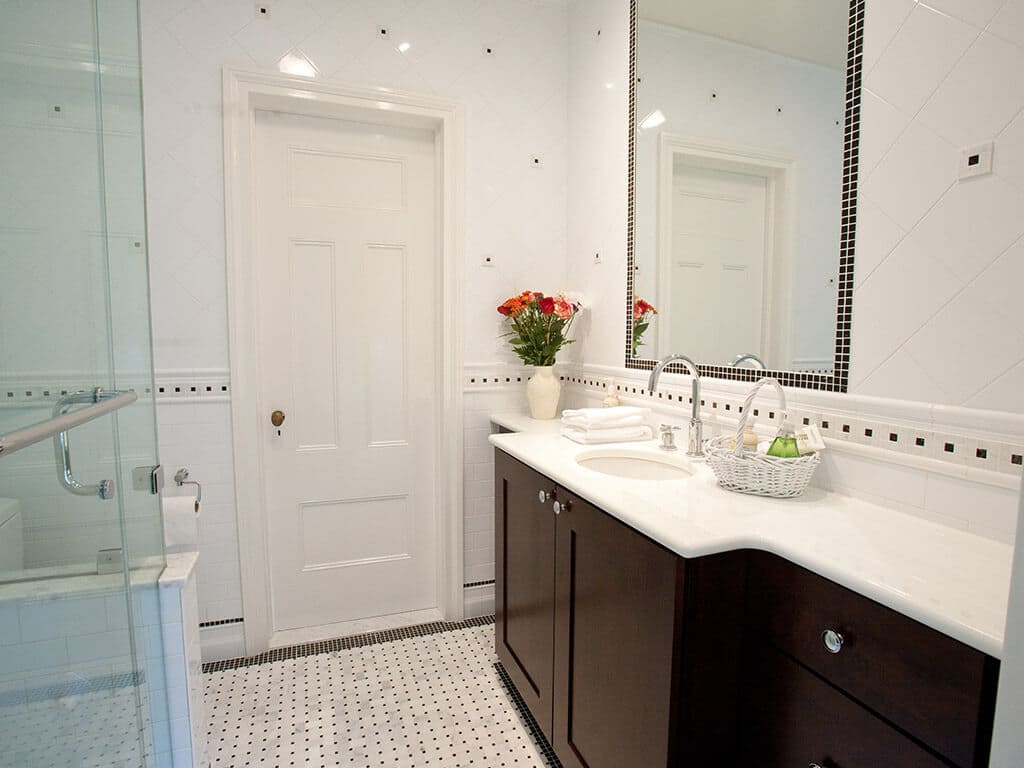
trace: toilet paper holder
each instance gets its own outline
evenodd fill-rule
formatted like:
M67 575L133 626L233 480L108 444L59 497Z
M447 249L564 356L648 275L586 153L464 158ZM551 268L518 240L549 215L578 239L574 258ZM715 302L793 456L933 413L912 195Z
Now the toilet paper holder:
M202 500L202 488L200 482L189 480L190 472L188 468L181 468L174 474L174 481L177 486L192 485L196 486L196 504L198 505Z

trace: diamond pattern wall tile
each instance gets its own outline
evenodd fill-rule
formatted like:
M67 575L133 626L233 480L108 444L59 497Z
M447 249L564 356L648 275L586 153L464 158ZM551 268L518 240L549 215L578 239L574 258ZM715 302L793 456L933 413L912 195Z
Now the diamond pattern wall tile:
M956 184L951 188L908 236L905 242L922 251L932 253L937 261L943 264L966 285L1024 233L1024 221L1019 214L1024 208L1024 193L996 176L988 176Z
M1005 0L929 0L928 5L937 10L960 19L978 27L985 27L1005 3Z
M988 33L982 35L966 53L951 74L940 86L921 112L920 120L946 140L960 147L983 141L989 141L1003 130L1024 106L1024 49Z
M909 115L916 113L945 78L978 35L977 29L953 17L937 12L922 4L917 4L877 63L867 74L863 85ZM866 28L871 27L866 15Z
M990 26L989 31L1024 47L1024 0L1008 0L993 20Z
M957 149L915 121L900 137L885 156L884 160L866 180L863 191L879 204L886 213L906 231L911 230L954 182L957 158Z
M969 288L947 304L917 333L905 345L906 351L937 381L947 390L954 402L963 403L1012 367L1016 361L1024 359L1024 335L1009 323L1003 313L994 308L986 294L976 288ZM956 375L949 375L951 350L955 350ZM1008 311L1016 311L1016 307L1006 307ZM978 329L990 329L979 334Z

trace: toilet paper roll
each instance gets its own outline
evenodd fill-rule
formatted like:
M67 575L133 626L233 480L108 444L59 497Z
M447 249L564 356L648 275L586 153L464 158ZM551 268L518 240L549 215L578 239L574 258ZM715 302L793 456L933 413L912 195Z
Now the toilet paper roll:
M166 497L162 498L162 506L164 522L164 529L165 549L167 553L194 551L198 549L198 521L200 504L192 495Z

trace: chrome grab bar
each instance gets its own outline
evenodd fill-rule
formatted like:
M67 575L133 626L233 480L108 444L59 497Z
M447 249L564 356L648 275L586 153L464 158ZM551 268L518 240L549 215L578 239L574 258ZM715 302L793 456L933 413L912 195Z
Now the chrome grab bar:
M71 464L70 427L57 433L54 437L54 447L59 470L59 481L66 490L73 494L81 496L97 496L102 499L107 500L114 498L115 488L113 480L101 480L98 484L85 485L75 479ZM91 392L81 391L67 395L59 399L53 408L53 419L56 420L67 415L70 408L75 405L86 404L90 406L74 413L84 413L105 404L111 404L119 398L124 398L124 406L138 399L135 392L108 391L97 388Z

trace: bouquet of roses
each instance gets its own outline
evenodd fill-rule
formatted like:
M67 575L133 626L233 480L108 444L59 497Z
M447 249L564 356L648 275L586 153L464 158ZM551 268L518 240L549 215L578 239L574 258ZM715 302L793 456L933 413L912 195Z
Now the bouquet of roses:
M640 298L636 298L633 305L632 336L632 356L636 357L638 353L638 348L643 344L642 337L649 327L654 315L658 314L656 309L646 301Z
M552 297L533 291L526 291L505 301L496 310L510 322L511 329L505 336L524 364L538 366L550 366L555 364L555 357L561 348L574 342L566 337L573 320L581 308L580 303L574 303L563 293Z

